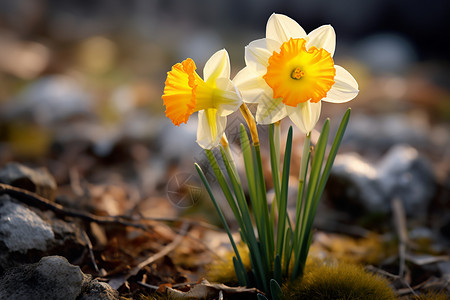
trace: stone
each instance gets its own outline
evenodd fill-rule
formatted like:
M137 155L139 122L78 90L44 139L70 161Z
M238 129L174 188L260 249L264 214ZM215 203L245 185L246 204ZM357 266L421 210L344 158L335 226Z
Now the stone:
M34 212L23 206L11 201L9 195L2 195L0 205L1 205L0 218L0 228L1 242L3 242L10 251L16 251L21 253L25 253L32 249L41 250L45 250L47 246L47 242L54 239L54 234L50 225Z
M381 188L377 179L377 169L373 165L366 161L356 153L343 154L338 155L335 160L326 189L328 197L331 199L333 204L340 209L354 213L362 212L381 213L387 213L389 210L389 203L386 199L386 196Z
M104 282L100 282L96 280L92 280L86 285L84 290L81 295L76 299L79 300L112 300L119 299L119 295L118 291L114 289L108 284Z
M52 75L42 77L28 85L17 97L6 102L2 107L0 116L6 120L31 120L40 125L46 125L50 126L80 117L88 118L92 116L93 106L92 97L75 78L64 75Z
M27 190L35 193L51 201L54 199L57 187L56 181L46 168L39 168L33 169L19 163L12 162L7 164L2 168L0 170L0 182Z
M76 299L91 300L112 300L119 299L118 292L113 289L107 284L92 280L90 275L84 274L78 266L71 265L64 257L58 256L48 256L43 258L37 263L20 266L7 270L0 279L0 299L33 300L43 299L66 300Z
M355 115L349 124L343 139L342 144L353 149L359 153L372 154L378 155L386 151L397 144L407 144L419 149L432 144L430 140L430 126L424 115L416 115L410 116L395 114L385 114L380 116Z
M395 145L385 154L378 163L371 163L365 160L355 153L342 154L337 156L326 188L327 194L331 202L341 209L351 212L379 213L390 213L391 201L396 197L400 198L408 216L424 216L430 203L437 192L437 182L431 164L414 148L408 145Z
M69 259L74 259L79 258L86 246L86 241L82 238L82 233L75 223L70 223L54 218L51 213L44 213L36 209L32 209L7 195L2 195L0 198L0 270L17 266L24 263L33 263L38 261L41 257L54 254L63 255Z
M429 204L436 193L437 189L437 182L432 169L431 163L414 148L407 145L398 145L391 148L382 159L378 166L378 180L386 195L392 198L399 197L402 201L407 215L422 215L426 214Z
M70 265L65 258L58 256L51 256L47 257L43 257L38 263L21 266L7 270L0 280L0 299L12 299L23 300L44 299L64 300L76 299L81 292L84 282L89 280L89 276L84 275L81 271L79 267Z

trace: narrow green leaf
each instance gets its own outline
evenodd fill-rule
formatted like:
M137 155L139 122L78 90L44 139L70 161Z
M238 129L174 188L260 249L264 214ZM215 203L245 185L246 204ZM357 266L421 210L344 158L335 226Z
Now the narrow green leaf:
M270 155L271 169L272 173L273 183L276 199L279 207L280 191L280 180L279 171L280 173L279 166L279 152L275 147L274 124L270 124L269 127L269 133Z
M256 279L260 278L264 279L266 273L262 259L261 251L255 235L251 221L251 217L243 189L239 181L237 180L236 175L233 171L227 158L221 150L223 160L233 188L237 201L238 207L242 214L242 219L243 225L241 228L241 235L245 237L241 239L246 242L250 251L250 257L253 267L256 271L258 275Z
M208 159L215 175L229 205L238 223L239 227L243 228L243 223L241 214L237 206L234 198L231 192L227 182L222 171L221 170L217 161L211 150L205 150Z
M292 255L294 242L292 229L289 226L286 230L286 234L284 250L284 276L288 278L290 261Z
M241 267L241 268L245 270L245 268L240 255L233 238L230 229L220 208L214 196L210 186L202 170L199 165L195 162L195 167L212 201L221 221L226 231L234 251L237 259Z
M279 255L277 255L275 256L274 267L274 277L276 281L281 283L282 281L282 273L281 260Z
M247 282L246 277L247 277L245 269L242 269L242 267L235 256L233 256L233 263L236 275L240 286L247 286Z
M287 205L288 191L289 177L290 165L292 142L292 125L289 129L286 144L283 168L280 196L280 203L278 219L277 244L276 255L283 256L283 250L285 234L285 228L288 216L287 215Z
M299 245L298 245L300 253L303 253L309 249L306 249L307 245L307 240L309 233L310 228L308 225L314 217L312 214L314 197L317 190L318 181L320 174L322 166L327 143L329 131L329 119L327 119L324 124L318 141L316 147L315 154L312 160L312 164L311 171L309 177L309 181L307 186L307 190L301 223L299 242ZM296 268L294 270L292 275L294 280L298 276L300 271L302 271L298 269L306 263L300 259L295 264ZM301 259L304 256L300 255Z
M257 295L257 299L260 300L268 300L267 297L266 298L263 294L259 293Z
M348 123L351 111L349 108L344 115L337 132L325 166L312 202L313 202L310 211L310 216L308 221L306 225L306 232L311 232L314 219L321 196L325 187L327 181L338 150ZM303 252L302 256L306 260L312 238L312 233L309 238L307 243L303 247Z
M306 179L310 157L311 152L310 147L311 134L306 134L301 159L299 178L299 182L297 198L296 209L296 220L294 238L294 247L298 249L298 241L300 233L300 227L301 221L303 217L305 204L304 196L304 192L306 184Z
M261 214L260 218L262 222L263 233L262 240L267 260L266 264L267 266L267 271L268 271L273 262L274 256L274 246L273 225L269 219L269 212L267 200L267 194L265 182L262 165L262 162L259 144L253 148L255 148L255 155L256 159L255 161L256 179L258 190L257 189L258 204L257 204L260 208L259 213Z
M336 156L344 134L348 124L351 112L351 109L349 108L344 115L342 119L339 127L334 139L330 152L319 183L317 195L320 197L323 192L325 186L330 174L330 172Z
M253 209L255 222L257 227L259 239L265 239L265 234L266 236L263 220L260 212L261 208L258 204L258 188L256 185L256 178L254 156L254 147L250 144L248 136L244 126L241 124L240 128L241 148L243 155L249 191L251 205ZM257 269L258 275L261 280L265 291L268 287L265 278L268 273L267 252L265 248L261 247L261 243L258 243L258 247L260 256L254 255L254 262L260 264Z
M270 290L271 296L273 300L279 300L283 298L283 294L281 288L279 284L276 280L272 279L270 281Z
M241 151L242 149L248 185L251 201L255 201L256 197L255 176L254 171L254 165L252 152L252 148L250 144L248 136L244 126L241 123L240 129Z

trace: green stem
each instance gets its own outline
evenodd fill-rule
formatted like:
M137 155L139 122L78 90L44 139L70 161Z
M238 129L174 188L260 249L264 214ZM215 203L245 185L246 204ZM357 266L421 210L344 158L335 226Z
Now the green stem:
M231 233L230 229L220 208L214 196L210 186L202 170L199 165L195 162L195 167L201 179L204 184L211 199L215 207L221 221L226 231L234 251L239 264L242 269L245 270L245 268L238 250ZM240 284L248 285L249 284L249 280L247 276L246 275L245 281L247 282L240 282Z

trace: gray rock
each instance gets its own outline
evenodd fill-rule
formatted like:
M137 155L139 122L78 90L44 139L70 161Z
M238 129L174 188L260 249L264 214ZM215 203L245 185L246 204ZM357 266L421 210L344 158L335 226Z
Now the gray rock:
M419 115L409 116L393 114L391 115L373 116L355 115L349 124L343 139L343 144L349 146L356 151L371 154L379 155L397 144L407 144L417 148L421 148L432 144L430 140L430 126L425 118Z
M403 202L405 210L408 215L425 215L430 202L436 193L437 185L431 164L414 148L406 145L399 145L390 149L388 153L383 158L378 167L378 180L381 186L389 197L399 197Z
M383 190L379 185L378 179L378 172L374 166L355 153L350 153L337 156L334 163L327 186L327 192L330 199L338 208L355 213L363 211L368 212L379 212L386 213L389 209L389 202L386 201L386 196Z
M354 153L338 155L334 164L327 187L327 193L331 201L338 207L351 212L357 212L361 210L368 213L390 213L390 201L398 196L402 201L407 215L412 216L423 216L427 211L428 206L436 193L436 181L431 164L413 147L405 145L397 145L388 151L378 164L371 164Z
M51 213L44 213L38 210L34 210L14 200L8 195L2 195L0 198L0 270L17 266L24 263L30 263L37 262L41 257L54 254L63 255L70 259L78 258L86 247L86 243L82 237L82 233L75 223L68 223L53 217Z
M4 195L0 197L1 212L0 210L0 232L1 240L10 251L16 251L22 253L27 253L30 249L46 250L48 242L54 238L54 234L50 225L34 212L27 208L11 201L10 200L8 195Z
M14 99L5 103L2 108L0 116L7 120L22 119L28 118L37 123L43 125L50 125L77 117L81 116L88 117L92 116L92 106L91 95L85 92L83 88L77 80L69 76L57 75L53 75L40 78L32 83L20 94Z
M57 188L56 181L46 168L42 168L32 169L21 164L12 162L7 164L2 168L0 170L0 182L25 189L35 193L49 200L53 201Z
M376 73L401 73L406 71L410 67L412 62L416 61L417 54L413 45L409 41L409 40L398 34L388 34L384 33L370 36L356 44L353 50L356 57L363 61Z
M37 264L25 265L7 270L0 281L0 299L25 299L29 300L36 299L68 299L66 300L75 299L81 293L83 284L89 280L89 276L84 275L81 271L79 267L70 265L65 258L57 256L43 257Z
M49 299L60 300L82 299L86 300L97 299L111 300L118 299L118 293L105 283L100 283L95 280L91 280L91 276L83 273L78 266L71 265L64 257L58 256L43 257L38 263L28 265L24 265L7 270L4 275L0 278L0 299L34 300Z
M92 280L86 285L84 290L77 300L112 300L119 299L119 293L108 284L103 282L99 282L96 280Z

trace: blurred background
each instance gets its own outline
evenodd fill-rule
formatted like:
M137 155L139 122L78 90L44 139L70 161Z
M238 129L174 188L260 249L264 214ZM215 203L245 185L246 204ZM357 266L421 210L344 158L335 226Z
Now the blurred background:
M244 46L253 40L264 37L266 22L273 12L285 14L294 19L308 32L324 24L332 24L337 34L336 63L343 66L353 74L360 86L360 95L349 104L354 110L328 194L332 204L352 215L355 209L362 207L369 213L390 212L389 200L396 195L414 200L404 205L412 216L419 218L431 209L449 208L450 121L450 2L446 0L412 1L358 0L304 0L300 1L236 0L218 1L196 0L91 0L87 1L51 0L2 0L0 4L0 166L15 160L33 166L46 166L55 178L62 193L76 182L87 185L104 184L121 188L122 192L111 192L113 200L102 209L110 214L123 214L138 207L142 214L150 216L165 209L164 215L176 215L172 207L191 208L197 204L194 198L183 204L178 197L170 203L170 192L185 193L178 189L182 182L193 180L193 162L203 160L202 151L195 143L196 125L195 115L189 124L176 127L165 116L161 98L167 73L173 64L189 57L195 60L200 74L206 60L219 49L226 48L230 54L232 65L232 78L244 65ZM334 128L347 106L327 104L323 105L323 118L334 115ZM442 217L437 226L450 235L450 223ZM339 203L351 198L353 204L341 207ZM232 129L236 122L229 121Z

